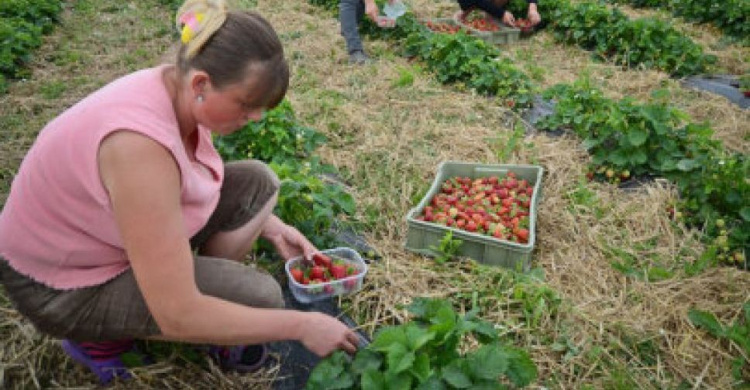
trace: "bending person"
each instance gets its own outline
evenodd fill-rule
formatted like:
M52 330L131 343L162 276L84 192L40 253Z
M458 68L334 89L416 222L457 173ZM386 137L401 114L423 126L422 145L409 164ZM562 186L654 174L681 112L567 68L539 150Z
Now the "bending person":
M260 236L270 241L284 260L299 255L310 256L317 249L297 230L273 215L280 181L266 165L255 160L224 164L212 143L211 133L229 135L280 103L288 88L289 74L281 43L271 25L256 13L228 11L223 0L189 0L177 11L182 44L176 62L134 72L103 87L47 123L23 160L0 218L0 279L16 308L44 333L63 339L64 351L96 373L102 382L128 375L118 356L132 348L134 339L155 339L214 345L209 351L223 367L244 370L256 369L264 354L263 343L280 340L297 340L321 357L340 349L355 352L358 335L335 318L320 313L285 310L280 286L271 276L240 263Z

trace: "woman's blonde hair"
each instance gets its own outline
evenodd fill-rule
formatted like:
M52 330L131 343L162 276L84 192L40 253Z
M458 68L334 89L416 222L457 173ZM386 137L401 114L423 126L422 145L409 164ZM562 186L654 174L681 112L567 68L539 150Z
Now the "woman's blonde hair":
M213 85L218 89L245 80L248 70L264 72L264 77L258 78L269 93L270 109L282 101L288 87L289 71L282 45L272 26L259 14L248 11L230 11L225 0L187 0L177 11L175 22L181 34L181 46L177 56L177 66L183 76L193 69L205 71L209 76Z

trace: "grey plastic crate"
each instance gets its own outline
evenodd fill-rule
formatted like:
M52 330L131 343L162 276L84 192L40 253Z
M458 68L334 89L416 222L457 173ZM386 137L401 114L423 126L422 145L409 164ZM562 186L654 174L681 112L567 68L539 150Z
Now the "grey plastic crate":
M530 268L531 256L536 240L535 228L538 205L541 197L543 168L535 165L496 165L449 161L441 163L431 187L419 204L408 212L407 217L408 232L405 245L406 249L429 256L439 255L433 248L437 248L447 232L452 230L453 238L463 240L457 255L468 257L484 264L509 268L525 272ZM508 172L514 172L518 178L527 180L534 188L529 213L529 243L523 244L497 239L493 237L416 219L424 208L439 191L442 183L449 178L459 176L469 177L473 179L492 176L503 176Z

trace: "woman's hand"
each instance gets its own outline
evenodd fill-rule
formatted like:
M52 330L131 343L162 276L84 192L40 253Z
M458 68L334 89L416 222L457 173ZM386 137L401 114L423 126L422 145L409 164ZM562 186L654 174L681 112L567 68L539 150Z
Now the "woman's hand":
M380 12L378 7L374 0L365 0L365 13L371 20L377 24L379 20L379 12Z
M324 357L339 349L352 354L356 353L359 340L359 336L355 332L340 321L333 317L319 312L309 312L304 314L309 316L299 329L300 333L299 341L308 349L320 357Z
M514 15L511 12L507 11L503 14L502 21L503 23L509 26L514 27L515 27L515 19Z
M307 259L311 258L312 254L318 251L310 241L295 228L286 224L275 215L271 215L263 229L261 236L271 242L279 255L286 261L299 256L303 256Z
M538 12L536 4L533 3L529 5L529 7L527 17L528 21L530 22L531 26L535 26L539 24L541 21L541 17L539 13Z

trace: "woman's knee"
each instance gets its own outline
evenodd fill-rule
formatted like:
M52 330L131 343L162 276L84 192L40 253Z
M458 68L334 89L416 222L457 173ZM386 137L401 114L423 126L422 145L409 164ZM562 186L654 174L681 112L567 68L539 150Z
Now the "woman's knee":
M257 285L257 288L253 288L253 294L245 298L246 302L242 302L249 306L265 308L283 308L285 305L281 287L277 281L269 274L259 274L254 278L253 283Z
M203 293L250 307L279 308L285 306L280 285L270 274L231 260L202 256L197 256L195 263L196 281L199 288Z

